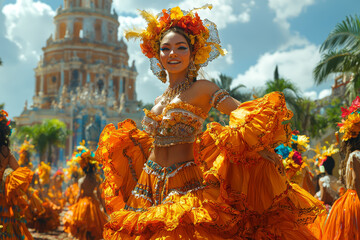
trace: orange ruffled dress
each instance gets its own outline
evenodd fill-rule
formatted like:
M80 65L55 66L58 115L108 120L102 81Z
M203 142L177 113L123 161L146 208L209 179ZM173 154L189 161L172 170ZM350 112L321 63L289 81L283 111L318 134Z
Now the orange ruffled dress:
M27 207L27 199L25 193L32 179L33 175L30 169L24 167L20 167L13 172L11 168L0 170L0 180L1 184L0 195L0 239L4 240L8 240L19 239L29 240L33 239L31 235L26 226L26 221L24 215L24 211Z
M322 240L340 240L344 239L349 240L356 240L360 239L360 203L359 199L355 190L348 189L344 195L337 200L335 202L333 205L325 225L323 232Z
M64 219L65 232L67 232L78 239L83 240L89 239L88 233L90 234L92 239L102 239L103 231L103 227L107 221L107 216L100 210L100 206L98 201L92 197L88 196L79 199L79 201L73 205L69 207L69 211L65 214Z
M349 155L349 159L347 160L346 173L346 184L347 190L345 194L335 201L332 207L329 215L325 222L325 226L323 232L322 239L340 240L344 239L349 240L360 240L360 202L359 197L355 189L355 185L358 180L354 174L355 169L351 166L355 156L358 159L360 159L360 151L354 151Z
M261 158L257 152L263 149L272 149L281 142L286 142L291 133L290 127L282 122L291 118L292 114L286 107L284 96L275 92L258 99L241 104L230 116L230 125L224 127L217 123L209 123L206 131L198 135L194 145L194 161L184 162L168 167L163 167L152 161L147 160L154 140L149 134L138 129L132 120L126 120L118 124L118 128L111 124L107 125L102 132L95 157L102 163L106 178L104 184L105 201L111 218L104 228L104 239L303 239L316 239L306 226L314 221L316 217L324 211L323 206L305 190L288 182L285 176L280 174L273 164ZM207 117L200 109L185 103L168 105L163 114L170 112L183 113L169 116L176 123L194 123L192 116ZM152 116L148 112L147 116L161 122L163 116Z

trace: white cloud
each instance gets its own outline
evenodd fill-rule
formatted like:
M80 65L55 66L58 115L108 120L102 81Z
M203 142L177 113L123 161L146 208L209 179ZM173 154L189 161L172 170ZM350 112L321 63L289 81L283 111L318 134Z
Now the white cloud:
M280 77L291 80L303 91L313 86L313 81L312 72L315 65L320 59L317 46L309 44L301 48L279 51L272 53L266 53L261 56L256 64L252 66L243 74L239 74L235 79L234 84L242 83L249 88L264 86L265 82L272 79L275 67L277 64L279 69Z
M305 92L303 93L303 97L304 97L308 98L312 100L316 100L317 98L317 92L315 91L308 91L310 92Z
M268 4L269 8L275 11L276 16L275 17L274 21L278 23L282 28L286 29L290 29L290 25L288 21L289 18L294 18L299 16L306 7L311 5L315 3L315 0L269 0Z
M271 9L275 11L276 15L276 19L280 21L285 20L299 16L300 14L306 7L311 5L315 3L315 0L269 0L268 4L270 8Z
M5 16L6 38L15 43L21 51L22 53L18 58L23 61L29 57L37 59L41 53L41 48L45 43L46 40L50 35L54 27L52 21L53 17L55 13L48 4L40 2L35 2L32 0L18 0L13 4L8 4L3 7L2 12Z
M323 90L319 93L319 97L317 98L321 99L331 95L332 91L331 89L325 89Z

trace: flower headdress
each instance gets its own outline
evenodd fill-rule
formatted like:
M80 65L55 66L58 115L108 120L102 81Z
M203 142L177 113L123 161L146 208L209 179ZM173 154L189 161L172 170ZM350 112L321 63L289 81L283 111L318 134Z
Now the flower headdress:
M10 125L11 121L12 120L8 119L8 113L4 110L0 110L0 122L5 120L6 121L6 125L9 126L10 130L10 132L9 136L11 135L12 131L11 127Z
M344 134L342 138L343 141L346 141L352 138L356 138L358 135L360 131L360 98L358 95L354 101L353 101L351 106L347 109L348 108L341 108L342 112L342 122L337 125L340 127L339 132Z
M43 162L42 161L38 167L37 172L39 176L40 182L42 184L49 184L50 180L50 175L51 167L50 165Z
M74 153L75 154L73 158L73 160L77 162L83 170L85 173L91 168L98 168L98 164L94 153L90 151L86 146L85 148L85 141L82 141Z
M29 142L30 141L25 140L21 147L19 151L19 160L18 162L21 167L25 167L26 166L30 168L32 168L32 164L30 161L30 150L31 152L34 148L34 145Z
M291 143L296 145L297 150L301 152L305 152L309 147L309 137L308 137L305 135L299 135L293 134L291 138Z
M194 11L207 8L212 9L212 4L207 4L202 7L187 11L181 10L178 6L167 10L163 9L161 13L156 16L144 10L140 11L140 15L146 20L148 24L146 29L138 30L131 30L125 31L125 36L127 39L136 38L140 38L142 42L140 45L143 53L151 60L151 68L154 74L161 79L161 66L159 60L159 56L160 40L163 33L173 27L179 27L185 32L191 41L193 47L194 63L196 71L201 67L205 67L210 62L221 54L221 55L225 55L226 51L221 48L217 29L215 24L207 19L201 20L197 13Z
M62 183L64 180L64 173L62 169L58 169L52 177L52 179L56 179L59 175L60 178L59 178Z

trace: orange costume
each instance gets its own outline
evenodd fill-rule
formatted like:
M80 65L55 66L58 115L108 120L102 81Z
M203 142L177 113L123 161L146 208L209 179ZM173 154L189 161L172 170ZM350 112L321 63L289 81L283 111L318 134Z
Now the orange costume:
M26 226L26 223L24 215L24 211L27 206L26 196L25 192L27 189L32 179L33 174L28 168L24 167L19 167L14 171L10 168L0 169L0 215L0 239L4 240L23 239L28 240L33 239L31 235Z
M93 192L85 194L82 184L85 184L86 178L89 174L93 174L93 177L96 178L97 162L95 161L93 153L84 146L82 145L77 147L78 153L75 158L86 175L79 180L79 184L78 191L75 193L78 195L78 199L74 204L69 207L69 211L65 214L64 218L65 232L67 232L78 239L82 240L93 239L102 239L103 231L103 227L107 220L107 216L101 211L100 206L99 200ZM99 198L100 193L97 192ZM95 189L98 191L100 189Z
M49 186L50 180L50 175L51 167L47 163L41 162L38 167L36 171L39 176L39 183L40 189L32 192L32 196L31 200L35 202L30 202L31 210L34 206L32 219L33 219L31 226L38 232L46 232L55 230L60 225L60 221L59 217L60 207L54 204L48 197ZM40 207L39 202L41 205Z
M360 158L359 144L360 122L360 98L358 95L349 108L342 108L342 123L338 124L340 127L339 133L343 133L342 140L342 152L345 148L347 159L344 160L345 164L344 163L345 168L342 169L341 176L345 181L347 190L345 194L335 201L328 217L326 221L323 233L323 239L340 240L340 239L355 240L360 239L360 214L359 187L360 183L359 179L360 171L359 167L354 164L359 164Z
M133 120L126 120L118 124L118 128L111 124L105 127L100 137L99 146L96 152L96 158L102 163L106 178L104 184L105 201L111 218L104 228L104 239L111 239L198 239L317 239L307 228L324 209L322 205L308 193L297 185L289 182L270 161L262 159L258 151L265 149L273 149L280 143L287 142L291 132L288 125L281 122L291 119L292 114L286 107L284 96L276 92L243 104L231 113L229 126L224 126L214 122L208 124L206 132L201 132L202 123L207 116L201 109L186 103L168 104L161 115L155 115L146 110L143 122L144 131L139 130ZM165 146L171 143L193 142L195 160L163 167L151 160L147 160L153 145Z

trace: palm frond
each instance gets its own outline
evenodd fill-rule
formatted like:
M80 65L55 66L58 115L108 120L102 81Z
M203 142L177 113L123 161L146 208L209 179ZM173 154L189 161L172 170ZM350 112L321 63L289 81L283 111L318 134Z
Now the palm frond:
M335 28L329 35L320 48L320 51L330 51L338 49L346 49L349 51L355 51L359 50L360 46L360 21L357 15L353 16L355 17L349 16L345 18L347 19L337 24Z
M352 56L353 55L345 50L340 50L342 51L331 51L327 53L322 56L322 60L318 63L313 72L314 80L316 84L319 84L325 81L325 80L330 74L335 73L341 73L345 72L344 65L345 67L344 63L350 60L346 58L351 58Z

